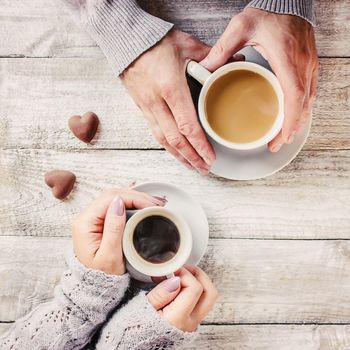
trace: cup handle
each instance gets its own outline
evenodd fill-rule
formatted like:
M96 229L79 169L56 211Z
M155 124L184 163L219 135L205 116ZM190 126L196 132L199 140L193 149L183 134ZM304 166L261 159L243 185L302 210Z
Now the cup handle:
M172 273L167 275L166 276L167 279L171 279L172 278L176 276L174 275L176 274Z
M203 85L208 78L209 78L211 74L208 70L198 63L192 60L188 62L186 69L187 73Z

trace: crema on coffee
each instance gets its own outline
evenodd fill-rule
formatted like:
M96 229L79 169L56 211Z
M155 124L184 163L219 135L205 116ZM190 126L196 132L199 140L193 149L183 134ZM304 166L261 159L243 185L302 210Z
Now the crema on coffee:
M142 258L148 262L155 264L163 263L169 261L178 251L180 244L180 234L175 224L171 220L159 215L153 215L145 218L139 222L135 228L133 235L133 244L137 252Z

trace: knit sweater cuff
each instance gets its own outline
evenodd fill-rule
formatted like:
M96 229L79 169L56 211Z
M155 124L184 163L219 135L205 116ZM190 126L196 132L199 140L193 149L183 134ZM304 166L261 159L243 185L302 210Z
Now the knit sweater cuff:
M313 0L252 0L246 7L251 7L268 11L280 14L284 14L295 15L301 17L306 20L315 27L315 18L313 6Z
M120 275L108 275L101 271L95 270L88 268L79 262L76 257L72 256L68 258L68 263L70 270L64 273L60 283L55 290L55 296L58 302L63 306L68 306L75 312L84 314L86 318L95 324L103 322L106 318L109 312L113 310L121 301L129 285L130 278L128 274Z
M83 25L87 31L97 43L109 61L115 74L120 75L123 71L129 65L144 52L162 39L173 26L173 24L151 15L140 8L135 0L87 0L84 8L80 8L80 14Z
M104 328L95 350L108 350L120 348L127 349L176 349L180 346L188 343L195 339L199 331L191 332L186 332L182 331L168 323L166 319L159 314L149 302L146 296L145 292L141 292L115 313Z

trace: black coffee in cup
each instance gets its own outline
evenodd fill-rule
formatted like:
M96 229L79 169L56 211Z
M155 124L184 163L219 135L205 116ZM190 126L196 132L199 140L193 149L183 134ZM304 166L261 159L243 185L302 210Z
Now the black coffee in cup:
M138 254L145 260L155 264L167 262L177 253L180 245L180 234L175 224L170 220L162 216L155 215L144 218L136 226L133 235L133 244Z

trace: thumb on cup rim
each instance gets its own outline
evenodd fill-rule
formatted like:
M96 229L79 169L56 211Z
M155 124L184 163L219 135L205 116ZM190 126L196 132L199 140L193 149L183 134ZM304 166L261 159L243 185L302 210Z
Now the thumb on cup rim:
M106 214L101 244L99 249L105 253L116 254L117 249L120 248L121 244L126 221L125 214L125 206L123 201L121 197L118 196L114 198L109 207Z

